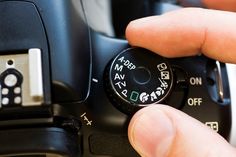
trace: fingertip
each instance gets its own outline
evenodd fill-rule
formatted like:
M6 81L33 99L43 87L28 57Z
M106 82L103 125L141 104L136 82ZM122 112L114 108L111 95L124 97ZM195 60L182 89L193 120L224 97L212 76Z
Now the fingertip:
M199 36L201 35L201 31L195 31L191 28L187 28L186 23L180 23L181 20L177 20L175 17L176 15L172 12L165 14L159 16L152 16L139 19L130 22L127 27L126 32L126 37L130 45L135 46L142 47L150 50L158 54L168 58L177 57L188 56L197 54L197 48L200 42L195 40L199 40ZM188 9L182 9L178 12L173 12L180 14L184 22L188 17L188 13L194 11L199 12L200 9L186 8ZM189 35L185 32L187 29L192 32ZM188 40L188 47L182 44ZM181 43L182 47L179 47ZM175 33L175 38L174 36Z
M126 38L130 44L130 45L134 44L131 42L133 41L132 38L134 37L134 33L136 28L135 25L136 27L135 21L132 21L127 25L125 33Z
M127 24L125 35L126 33L126 38L130 44L130 45L135 46L139 46L140 42L141 42L143 41L139 39L142 38L143 38L144 33L146 33L145 31L145 27L150 25L148 21L149 21L150 17L145 17L147 18L143 18L131 21L128 25Z
M132 119L129 126L129 139L132 145L140 155L147 157L157 156L160 157L165 157L168 153L175 136L175 130L173 125L171 121L165 113L154 106L152 106L143 109L136 113Z

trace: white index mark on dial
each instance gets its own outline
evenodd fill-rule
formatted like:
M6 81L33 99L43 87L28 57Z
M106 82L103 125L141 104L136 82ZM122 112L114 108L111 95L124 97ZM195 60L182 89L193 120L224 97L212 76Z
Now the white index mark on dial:
M92 81L96 83L100 82L98 80L98 79L93 78Z

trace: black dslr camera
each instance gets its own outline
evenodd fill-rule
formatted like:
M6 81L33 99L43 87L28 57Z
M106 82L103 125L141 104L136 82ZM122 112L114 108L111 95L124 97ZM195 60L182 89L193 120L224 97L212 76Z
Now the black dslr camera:
M133 114L141 108L151 104L164 103L181 110L199 120L233 143L234 136L232 129L232 113L231 105L233 101L233 87L232 80L235 67L201 56L173 59L167 59L141 48L131 47L124 38L124 30L129 21L141 17L158 14L178 7L174 4L150 0L47 0L0 0L0 156L13 157L132 157L139 156L130 145L127 136L127 129L129 121Z

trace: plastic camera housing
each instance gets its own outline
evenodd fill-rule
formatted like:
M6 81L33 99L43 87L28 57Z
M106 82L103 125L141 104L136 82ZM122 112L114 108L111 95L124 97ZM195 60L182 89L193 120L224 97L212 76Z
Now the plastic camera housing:
M139 109L152 104L164 103L180 110L199 120L220 134L235 145L235 107L230 104L235 103L234 96L235 87L233 83L235 74L235 66L218 62L203 56L196 56L184 58L172 59L164 58L144 49L131 47L124 38L124 28L130 20L149 15L159 14L165 11L178 8L178 6L171 4L140 0L122 1L100 1L99 5L104 9L97 7L95 2L84 0L0 0L0 88L1 92L0 103L0 156L15 157L39 156L46 157L90 157L105 156L118 157L127 156L134 157L139 156L130 145L127 136L127 128L131 117Z

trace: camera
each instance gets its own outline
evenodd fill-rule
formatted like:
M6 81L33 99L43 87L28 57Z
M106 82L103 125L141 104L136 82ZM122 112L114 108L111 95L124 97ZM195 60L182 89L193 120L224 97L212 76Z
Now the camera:
M0 0L0 126L0 156L11 157L89 157L104 156L108 157L139 156L129 143L127 135L128 124L133 114L143 107L151 105L166 104L178 109L197 119L217 132L233 144L235 140L234 127L234 108L231 104L235 101L233 95L234 66L210 59L202 55L190 57L168 59L153 53L148 50L137 47L131 47L124 38L124 30L129 21L146 16L160 14L167 10L179 8L173 1L168 3L154 0L103 0L99 1L85 0Z

